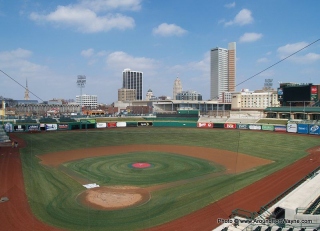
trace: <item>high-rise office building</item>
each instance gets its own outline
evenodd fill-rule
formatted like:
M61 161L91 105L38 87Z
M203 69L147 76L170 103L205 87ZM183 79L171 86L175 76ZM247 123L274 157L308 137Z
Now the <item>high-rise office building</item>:
M236 44L237 43L233 42L228 44L228 49L223 48L219 48L219 47L211 49L210 55L211 57L211 62L210 67L211 65L210 82L210 98L213 99L218 100L222 98L222 92L231 92L235 91L236 71Z
M143 89L142 91L143 83L143 73L138 71L132 71L129 69L125 69L123 72L123 84L122 88L127 89L135 89L136 91L136 100L142 100L143 98Z

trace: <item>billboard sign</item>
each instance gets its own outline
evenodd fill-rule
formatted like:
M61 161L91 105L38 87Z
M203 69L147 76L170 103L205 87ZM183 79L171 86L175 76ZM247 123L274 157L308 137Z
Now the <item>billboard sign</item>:
M57 126L58 128L57 124L46 124L45 126L47 131L50 131L57 130Z
M292 133L297 133L297 126L298 128L297 124L293 123L295 124L287 124L287 132Z
M98 128L106 128L107 127L107 123L97 123L96 126Z
M199 122L197 124L198 129L199 128L212 128L213 127L213 123Z
M126 127L126 122L117 122L116 125L116 127Z
M309 127L309 134L319 135L320 133L320 125L310 124Z
M237 129L249 129L249 125L247 124L237 124Z
M229 129L236 129L237 127L237 125L235 124L229 123L225 123L224 126L224 128Z
M262 130L267 131L274 131L274 125L262 125Z
M261 125L251 125L253 124L249 125L249 129L252 130L261 130Z
M297 133L304 134L308 134L309 130L308 124L298 124L297 131Z
M138 122L138 126L151 126L154 124L151 122Z
M61 130L67 130L68 128L68 124L58 124L58 129Z
M108 128L112 128L117 127L117 122L108 122L107 126Z
M274 131L279 132L286 132L287 128L286 126L274 126Z
M282 88L278 88L277 90L278 96L278 101L283 101L283 89Z
M5 131L8 133L9 132L13 132L13 125L10 123L6 123L4 127Z
M311 86L311 101L317 101L318 99L318 90L317 86Z
M28 127L28 131L39 131L39 125L28 125L27 129Z
M25 127L26 129L25 125L15 125L14 127L14 131L19 132L25 131Z

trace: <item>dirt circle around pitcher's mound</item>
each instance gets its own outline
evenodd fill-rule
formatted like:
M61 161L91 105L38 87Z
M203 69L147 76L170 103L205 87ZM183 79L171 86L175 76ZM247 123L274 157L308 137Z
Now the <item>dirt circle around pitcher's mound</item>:
M86 190L77 197L77 201L81 204L92 209L101 210L116 210L128 208L137 206L145 203L149 201L151 197L150 193L145 189L137 187L129 186L102 186L104 187L99 187Z

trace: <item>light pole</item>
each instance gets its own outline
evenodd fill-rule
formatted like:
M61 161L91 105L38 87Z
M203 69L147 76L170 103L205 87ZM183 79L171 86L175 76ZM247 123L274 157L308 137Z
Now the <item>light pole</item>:
M84 88L86 83L86 76L84 75L78 75L77 78L77 85L80 89L80 108L81 106L80 111L80 115L82 115L82 88Z

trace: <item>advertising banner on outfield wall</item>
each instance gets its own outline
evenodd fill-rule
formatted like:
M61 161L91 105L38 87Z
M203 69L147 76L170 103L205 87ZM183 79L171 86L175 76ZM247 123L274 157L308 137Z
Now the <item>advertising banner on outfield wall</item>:
M261 130L261 125L257 125L251 124L250 126L249 124L249 129L252 130Z
M45 127L46 125L46 130L49 131L57 130L57 126L58 128L57 124L46 124Z
M249 125L247 124L237 124L237 129L249 129Z
M262 130L267 131L274 131L274 126L272 125L262 125Z
M126 122L126 126L129 127L137 127L138 126L138 122Z
M297 131L297 133L302 134L308 134L309 130L308 124L298 124Z
M13 132L13 124L7 122L4 127L4 128L7 133L9 132Z
M107 123L97 123L96 126L98 128L106 128L107 127Z
M28 131L39 131L39 125L28 125L27 128Z
M237 127L237 125L232 123L225 123L224 126L224 128L229 129L236 129Z
M213 128L213 123L208 122L210 123L204 122L198 122L197 125L198 128Z
M14 131L19 132L21 132L25 131L26 127L25 125L15 125L14 127Z
M109 127L107 128L112 128L117 127L117 122L108 122L107 126Z
M138 122L138 126L151 126L154 124L151 122Z
M309 134L318 135L320 134L320 126L319 125L311 124L309 126Z
M58 124L58 130L68 130L69 127L68 124Z
M224 128L224 124L222 123L214 123L213 126L213 128Z
M126 122L117 122L116 126L119 127L126 127Z
M286 132L287 128L286 130L286 126L274 126L274 131L277 132Z
M292 133L297 133L297 126L298 128L297 124L293 123L295 124L287 124L287 132Z

